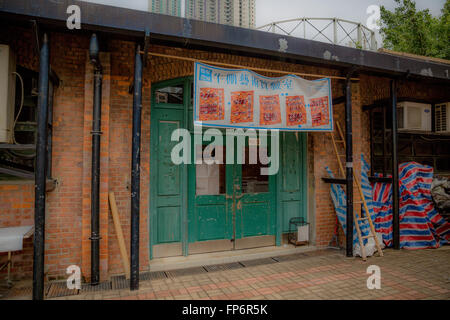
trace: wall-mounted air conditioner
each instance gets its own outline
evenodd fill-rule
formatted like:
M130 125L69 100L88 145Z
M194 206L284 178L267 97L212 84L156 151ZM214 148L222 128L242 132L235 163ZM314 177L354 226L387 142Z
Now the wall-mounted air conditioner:
M435 132L442 133L450 133L450 102L446 103L435 104Z
M403 130L431 131L431 123L432 119L431 106L430 104L426 104L413 102L401 102L397 104L398 130Z
M15 86L16 82L14 73L16 69L15 57L9 46L0 44L0 143L10 143L12 140L14 118L15 100Z

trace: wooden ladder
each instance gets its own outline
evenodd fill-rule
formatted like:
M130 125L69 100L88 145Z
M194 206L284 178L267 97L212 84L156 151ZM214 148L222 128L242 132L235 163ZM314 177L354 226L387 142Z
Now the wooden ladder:
M353 216L356 229L361 250L362 259L365 261L367 258L366 254L363 240L369 238L374 238L375 244L378 252L381 257L383 254L380 244L376 235L375 229L372 221L364 195L362 189L361 185L356 173L356 171L354 168L354 175L353 180L356 185L362 200L354 203L362 203L366 212L366 216L362 216L363 214L361 209L361 215L355 210L353 210ZM344 150L346 147L345 140L340 126L338 122L336 122L337 126L337 131L339 135L339 140L335 139L333 132L329 132L333 144L333 148L337 159L340 171L342 176L345 176L345 171L341 159L346 154L339 154L338 152L337 143L342 143ZM368 236L362 236L360 228L358 221L368 220L370 227L370 231Z

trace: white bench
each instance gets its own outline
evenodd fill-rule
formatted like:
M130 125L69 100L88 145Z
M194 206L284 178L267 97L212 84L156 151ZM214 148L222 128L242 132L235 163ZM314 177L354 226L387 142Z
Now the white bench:
M7 262L0 267L0 271L6 267L8 268L7 285L11 287L12 281L11 283L10 275L12 260L12 252L17 251L21 251L23 248L23 239L28 238L34 233L34 226L22 226L18 227L10 227L0 228L0 252L8 252L8 258Z

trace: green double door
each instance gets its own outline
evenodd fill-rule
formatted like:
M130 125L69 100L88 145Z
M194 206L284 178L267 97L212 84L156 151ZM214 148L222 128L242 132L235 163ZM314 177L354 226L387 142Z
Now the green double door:
M239 151L236 138L233 146L225 146L226 138L217 141L213 152L204 152L210 141L195 138L192 118L192 83L189 77L155 84L152 89L151 134L150 166L151 170L150 183L150 256L153 258L268 246L280 244L282 234L288 227L287 221L290 217L305 215L305 201L301 177L302 165L301 144L298 140L299 135L281 133L280 166L279 174L273 175L260 175L260 169L266 165L261 164L258 157L257 163L249 163L250 153L257 148L270 149L270 139L246 138L244 146ZM182 128L188 129L190 133L191 157L190 164L174 164L171 157L173 147L180 142L171 141L173 130ZM226 164L227 151L234 153L234 164ZM245 161L239 162L238 157L245 157ZM218 163L210 162L219 159Z
M193 140L193 153L198 163L189 164L188 175L188 231L189 253L196 253L248 248L275 245L276 219L276 176L260 175L260 169L265 166L258 161L248 165L251 151L258 152L255 146L249 144L259 144L260 148L268 148L257 138L247 138L239 153L236 137L233 145L224 146L225 137L214 146L215 158L208 159L209 153L204 154L208 141L198 145ZM234 160L232 164L225 164L226 157L229 152L233 152ZM202 162L223 159L222 163L199 163L202 157Z

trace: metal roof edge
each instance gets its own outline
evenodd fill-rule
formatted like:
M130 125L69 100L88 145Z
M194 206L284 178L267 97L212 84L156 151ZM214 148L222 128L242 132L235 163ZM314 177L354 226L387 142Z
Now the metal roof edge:
M78 5L81 9L81 29L88 30L145 37L145 30L149 30L151 37L171 40L182 43L196 44L208 47L212 50L219 47L237 51L259 53L275 58L292 58L335 67L346 67L357 66L361 70L382 72L396 76L405 74L439 80L450 80L450 66L442 63L427 61L421 61L405 57L347 47L272 33L255 30L153 13L74 0L0 0L0 13L4 15L18 16L24 18L35 19L41 23L52 23L64 28L69 15L66 11L69 5ZM65 31L77 32L79 30L69 30Z

